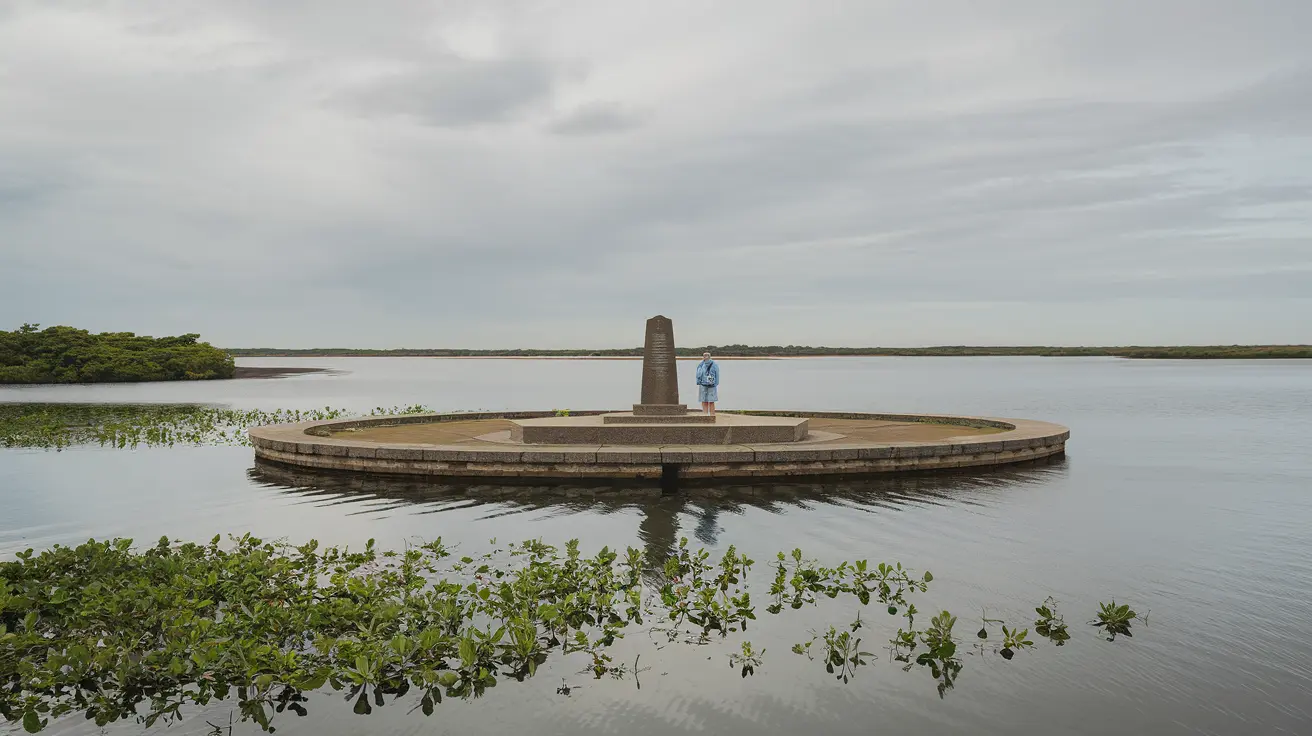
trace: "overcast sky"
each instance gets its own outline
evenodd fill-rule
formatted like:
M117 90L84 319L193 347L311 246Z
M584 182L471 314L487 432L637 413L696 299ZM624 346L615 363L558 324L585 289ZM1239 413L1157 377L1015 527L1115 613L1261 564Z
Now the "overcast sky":
M1307 0L919 0L687 2L374 2L309 0L64 2L0 0L0 330L31 322L150 334L198 332L219 346L603 347L640 345L645 317L671 316L680 344L775 343L810 345L1312 343L1312 3Z

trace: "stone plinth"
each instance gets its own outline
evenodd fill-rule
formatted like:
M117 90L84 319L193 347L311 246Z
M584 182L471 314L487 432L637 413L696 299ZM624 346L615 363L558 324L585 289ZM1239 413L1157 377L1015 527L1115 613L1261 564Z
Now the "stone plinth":
M683 416L688 414L688 410L686 404L633 404L632 416Z
M603 423L608 424L663 424L674 423L715 424L716 416L698 412L689 412L685 411L678 414L662 415L645 415L635 412L610 413L602 415Z
M727 415L710 416L697 414L681 417L659 417L665 421L652 423L653 417L636 417L626 414L609 414L600 416L556 417L511 420L510 441L534 445L709 445L799 442L807 437L809 424L806 418Z

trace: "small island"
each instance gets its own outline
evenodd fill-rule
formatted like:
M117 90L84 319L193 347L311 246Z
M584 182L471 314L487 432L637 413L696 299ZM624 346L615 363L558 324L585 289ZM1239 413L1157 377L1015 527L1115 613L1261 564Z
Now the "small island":
M199 340L198 333L157 338L126 332L92 334L88 331L66 326L49 327L43 330L36 324L24 324L13 332L0 331L0 384L96 383L225 379L234 377L236 373L233 357L225 351Z

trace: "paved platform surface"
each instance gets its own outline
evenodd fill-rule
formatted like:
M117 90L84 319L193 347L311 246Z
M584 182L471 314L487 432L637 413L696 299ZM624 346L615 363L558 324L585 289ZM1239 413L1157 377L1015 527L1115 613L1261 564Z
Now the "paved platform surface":
M522 412L375 417L259 427L249 431L257 456L264 460L301 467L370 473L447 477L651 479L674 473L689 478L853 475L1003 465L1062 454L1070 432L1065 427L1041 421L943 415L897 415L836 412L772 411L739 414L808 419L811 437L802 442L716 445L530 445L510 441L514 420L552 418L552 412ZM608 412L573 412L584 417Z

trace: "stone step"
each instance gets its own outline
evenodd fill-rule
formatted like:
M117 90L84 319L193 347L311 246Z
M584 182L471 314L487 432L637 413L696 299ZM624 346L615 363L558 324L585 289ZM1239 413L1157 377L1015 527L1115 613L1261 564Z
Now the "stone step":
M596 417L543 418L512 421L510 440L526 444L583 445L713 445L799 442L807 437L809 424L808 419L795 417L749 417L720 415L716 423L687 422L644 424L607 423Z
M677 415L644 415L626 412L602 415L603 424L716 424L716 416L696 412L687 412Z

